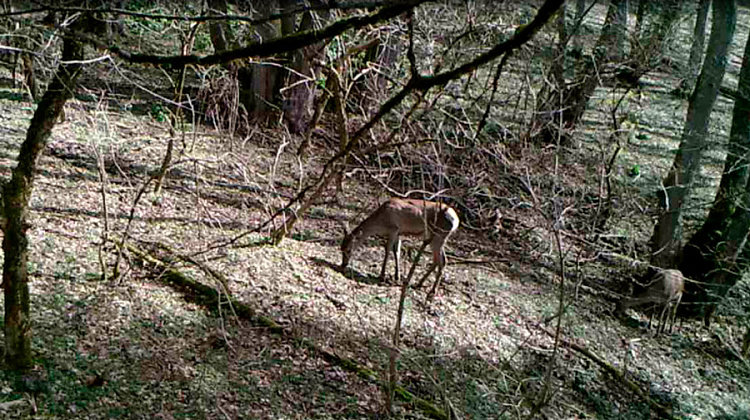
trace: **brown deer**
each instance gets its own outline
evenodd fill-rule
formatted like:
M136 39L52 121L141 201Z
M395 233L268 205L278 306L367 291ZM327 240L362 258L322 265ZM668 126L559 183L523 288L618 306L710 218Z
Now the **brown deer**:
M386 237L385 255L379 278L383 282L390 251L394 253L396 262L395 275L396 282L399 282L401 235L422 235L426 238L424 245L431 243L433 261L427 272L417 284L420 288L426 279L437 266L436 282L427 297L431 299L441 280L446 261L443 247L447 239L459 226L459 218L455 210L445 204L425 200L392 198L384 203L350 233L345 236L341 246L342 254L341 272L347 267L353 251L367 238L374 235Z
M669 269L658 272L649 284L646 290L631 298L625 298L620 301L617 306L616 313L619 315L623 314L626 309L648 303L654 303L658 305L664 305L659 320L660 324L656 334L660 334L664 329L664 315L667 314L667 322L670 322L670 315L667 311L672 305L671 320L669 331L671 335L675 320L677 308L681 301L684 290L684 279L683 275L679 270L673 269ZM648 327L650 330L653 311L649 320Z

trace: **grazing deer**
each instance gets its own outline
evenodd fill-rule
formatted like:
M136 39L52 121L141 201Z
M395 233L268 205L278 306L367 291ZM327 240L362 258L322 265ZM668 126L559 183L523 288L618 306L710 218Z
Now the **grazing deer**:
M667 313L667 322L670 322L670 316L667 312L668 308L673 305L671 313L671 321L669 332L671 334L675 319L677 308L681 301L684 290L684 279L683 274L679 270L671 269L661 271L656 275L648 286L646 290L632 298L624 298L617 304L616 314L623 314L626 309L647 303L664 304L659 321L660 324L656 334L658 335L664 328L664 315ZM651 318L654 316L652 311L648 327L651 328Z
M347 267L353 251L367 238L374 235L386 237L385 255L379 279L383 282L390 251L394 253L396 262L395 275L396 282L399 282L401 235L423 235L425 239L425 245L430 242L434 261L427 272L417 284L419 288L434 269L438 268L435 284L427 297L431 299L441 280L446 261L443 247L447 238L459 227L459 218L455 210L445 204L423 200L392 198L384 203L351 232L345 236L341 246L342 254L341 271Z

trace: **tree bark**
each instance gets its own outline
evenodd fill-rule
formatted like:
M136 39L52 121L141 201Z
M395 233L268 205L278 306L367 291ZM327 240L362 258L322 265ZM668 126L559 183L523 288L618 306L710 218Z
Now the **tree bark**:
M577 0L576 2L575 21L577 26L580 27L582 23L586 9L586 0ZM583 40L579 33L571 34L573 37L573 44L572 48L575 54L579 57L583 52Z
M687 306L686 310L695 315L703 313L710 315L711 309L741 277L750 267L744 254L748 253L747 239L749 222L747 209L750 204L750 171L747 164L750 159L750 38L748 38L743 57L743 61L738 83L738 95L734 104L728 148L721 180L714 202L707 218L699 230L693 235L683 251L684 258L680 266L681 271L689 278L700 281L701 283L687 282L685 301L700 304ZM708 307L701 304L709 303Z
M655 5L659 13L658 19L650 25L646 26L647 30L641 43L647 47L655 51L661 49L666 38L667 33L674 23L679 19L683 4L681 0L665 0L661 3L653 2L646 2L647 15Z
M239 70L240 90L240 99L253 120L261 123L265 123L271 120L273 111L277 109L275 98L279 88L280 68L263 62L255 62ZM279 38L281 32L277 21L269 21L255 25L252 41L260 43ZM253 18L267 18L273 13L278 12L278 0L257 0L251 2L256 13Z
M33 189L35 171L38 159L47 143L54 125L61 114L65 103L72 95L84 55L84 45L73 37L65 37L63 43L62 62L36 109L18 156L18 164L13 170L10 181L1 189L6 223L3 241L3 248L5 259L3 270L3 283L5 302L5 357L7 365L12 369L23 370L32 366L30 304L27 267L28 255L28 238L26 234L28 227L28 205ZM76 31L84 31L88 20L84 15L73 26Z
M628 12L628 0L612 0L606 17L600 40L597 46L605 48L606 59L610 62L619 62L625 55L625 46L627 38Z
M31 101L36 101L38 98L38 91L36 82L36 78L34 72L34 62L33 57L29 52L25 52L21 54L23 80L23 84L26 88L29 94Z
M222 52L230 49L230 40L231 38L229 26L225 21L214 20L209 23L209 33L215 52ZM209 14L217 14L219 15L226 14L228 8L226 0L209 0L208 5L210 9Z
M557 109L562 106L561 93L566 91L565 69L566 43L567 39L566 12L566 6L564 2L558 11L556 24L558 37L556 47L555 54L549 66L548 77L546 77L537 96L539 101L536 105L536 109L540 111L535 118L534 125L542 127L546 124L554 124L560 120L554 118ZM583 15L583 11L581 11L579 17L581 19Z
M306 131L311 109L315 84L312 63L322 57L324 50L325 42L321 42L301 48L288 54L289 66L293 71L286 71L286 87L282 107L287 126L292 133L302 133ZM311 11L305 11L298 26L296 22L296 15L290 15L282 20L282 35L284 36L318 27L328 21L330 14L326 11L315 14ZM295 8L300 0L282 0L282 7L287 10Z
M700 70L705 42L705 30L708 13L711 0L700 0L696 15L696 20L694 28L693 39L688 64L688 72L685 78L683 78L676 92L682 96L687 96L694 87Z
M661 4L644 0L640 2L636 15L636 38L637 42L631 45L629 69L623 69L618 76L622 80L632 84L636 83L647 73L661 64L663 56L664 46L668 38L669 30L680 17L683 4L680 0L666 0ZM645 20L647 15L653 14L656 7L660 8L659 15L655 22L645 26Z
M563 143L567 141L566 132L575 128L582 118L591 97L607 72L603 69L617 63L624 54L624 41L626 37L628 0L612 0L609 6L606 20L592 55L583 55L581 63L582 71L575 72L581 75L561 96L559 91L550 90L548 93L539 95L543 99L537 109L537 116L533 126L533 131L538 133L542 143L554 143L560 138ZM561 126L564 132L560 132Z
M691 47L691 51L689 60L690 76L692 83L689 85L690 89L697 78L701 66L702 58L705 42L705 32L708 13L711 2L711 0L700 0L698 7L693 37L693 43Z
M644 23L647 16L649 7L650 0L638 0L638 6L636 10L635 18L634 39L641 41L642 28L644 27Z
M662 212L655 227L651 240L652 264L659 267L668 268L677 266L680 259L681 236L680 221L684 204L692 189L695 176L700 169L701 158L706 145L709 118L725 73L728 56L727 52L733 36L736 22L736 2L732 0L713 2L713 25L706 56L713 58L704 61L696 87L690 99L681 142L669 173L663 182L663 188L659 193L660 207Z

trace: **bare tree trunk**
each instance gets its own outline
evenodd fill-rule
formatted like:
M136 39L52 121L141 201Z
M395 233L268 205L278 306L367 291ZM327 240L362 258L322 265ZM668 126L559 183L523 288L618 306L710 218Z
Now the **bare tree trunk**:
M634 38L640 42L642 33L642 29L647 15L648 7L650 0L638 0L638 6L636 10L635 19Z
M750 37L746 43L738 85L738 93L732 113L732 123L722 177L710 212L700 229L693 235L683 251L683 259L679 269L687 276L700 282L690 282L686 284L686 302L709 303L708 308L704 305L691 305L685 308L694 314L702 313L709 318L713 308L727 292L750 268L747 258L748 249L747 238L750 221L746 210L750 204L750 169L747 164L750 157Z
M693 43L691 47L691 51L689 61L690 74L689 75L691 82L689 86L691 89L696 80L700 70L705 42L706 25L709 9L711 4L711 0L700 0L698 7L693 37Z
M663 55L665 43L669 39L668 35L670 30L678 20L680 16L684 2L677 0L664 0L661 4L653 2L645 1L645 7L650 10L656 4L661 8L658 19L653 23L647 26L646 33L640 37L639 48L635 49L638 53L632 55L632 59L635 69L634 71L636 80L659 64Z
M705 42L706 23L711 0L700 0L697 11L692 43L688 65L688 72L685 78L682 79L679 86L675 92L682 97L688 96L694 87L700 70Z
M334 100L337 117L337 126L340 139L340 152L344 153L349 143L349 133L348 133L346 112L344 106L345 99L340 76L334 68L330 68L327 72L331 87L331 94ZM299 208L296 213L284 221L283 225L275 230L271 236L274 244L277 245L282 241L284 237L290 233L294 225L317 199L321 196L326 186L322 186L317 189ZM339 170L334 173L337 186L337 193L343 189L343 170ZM340 165L342 168L346 165L348 158L348 154L345 154Z
M312 104L315 84L315 78L312 72L312 63L322 57L324 50L325 43L321 42L310 46L302 48L289 54L289 66L293 71L287 71L283 104L284 118L291 133L301 133L305 132ZM303 16L298 26L296 22L296 15L290 14L282 20L282 35L287 35L320 27L322 23L328 22L329 12L323 12L315 14L311 11L306 11ZM282 0L282 5L285 10L291 10L299 4L301 0Z
M26 88L32 101L36 101L38 98L38 91L33 66L33 58L31 54L27 52L21 53L23 84L25 88Z
M220 52L228 50L231 44L230 39L232 39L229 33L229 25L224 21L214 20L209 22L209 33L215 52ZM226 0L209 0L208 5L210 9L209 14L217 14L219 15L226 14L228 9Z
M594 56L584 55L582 59L582 72L577 72L582 75L561 96L559 92L551 91L544 95L539 96L544 98L541 107L537 107L537 116L532 129L539 137L543 143L555 143L560 137L564 143L567 139L566 132L575 128L583 116L592 95L601 82L602 69L615 63L624 56L624 42L626 38L628 0L611 0L606 19L594 51ZM564 130L561 134L560 127Z
M364 114L370 114L376 110L388 94L389 81L388 74L393 71L402 51L400 37L402 33L397 24L392 26L389 30L383 30L379 38L374 42L368 44L362 67L367 66L379 70L367 72L364 76L356 80L352 89L351 102L357 102Z
M628 0L612 0L607 15L598 46L606 48L607 54L607 60L611 62L617 62L621 60L625 57L625 47L628 33L627 29L628 25Z
M566 13L566 6L564 3L558 11L557 25L558 37L556 57L551 68L551 74L558 89L564 89L565 83L565 77L564 73L565 65L567 36Z
M728 49L734 34L736 19L736 5L734 0L713 1L713 21L707 56L713 58L704 62L695 90L691 96L681 142L669 173L663 182L663 189L659 192L660 206L662 212L655 227L651 240L652 264L664 268L676 267L680 260L681 238L680 220L684 203L692 189L695 176L699 170L708 132L708 123L726 68Z
M565 55L567 36L567 31L565 19L566 6L564 3L557 13L557 28L558 36L555 54L549 66L549 75L546 79L537 95L538 101L536 105L537 112L533 124L536 127L541 127L545 124L554 124L560 119L555 119L552 115L559 115L558 111L562 105L562 100L563 94L566 90L564 70L565 68Z
M586 9L586 0L577 0L576 3L575 19L576 25L581 25L583 20ZM577 56L583 53L583 40L579 34L571 34L574 36L572 49L574 50Z
M114 14L114 19L107 21L105 26L107 39L110 44L114 44L119 42L120 37L125 33L125 27L121 19L122 15L118 14ZM122 0L109 1L109 6L116 9L125 9L125 2L126 1Z
M28 257L28 238L26 234L28 227L28 205L32 194L37 162L51 134L52 128L62 112L64 104L72 95L84 55L84 45L73 37L65 37L63 43L62 63L36 109L18 156L18 164L13 170L10 181L2 187L3 205L6 223L3 241L3 248L5 259L3 270L3 285L5 301L5 357L7 365L13 369L26 369L32 366L30 304L27 267ZM84 15L74 25L75 31L85 31L88 19Z
M241 88L241 100L253 120L263 123L270 122L273 112L279 108L275 105L275 97L278 91L281 68L267 63L257 62L241 68L238 75ZM274 20L255 25L252 40L260 42L277 38L280 34L280 29ZM251 2L256 13L253 18L265 18L278 11L278 0L257 0Z

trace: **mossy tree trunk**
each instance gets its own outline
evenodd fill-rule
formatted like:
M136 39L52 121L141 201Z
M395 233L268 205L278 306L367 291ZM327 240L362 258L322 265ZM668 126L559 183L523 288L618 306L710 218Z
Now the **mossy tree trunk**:
M65 37L63 45L62 62L48 88L38 105L19 153L17 166L13 169L10 181L3 186L2 193L3 204L6 221L3 243L4 256L3 281L5 312L4 326L5 338L5 357L8 368L20 370L26 369L32 366L30 303L27 266L28 256L28 205L33 191L34 179L38 159L47 143L54 125L63 111L64 104L72 95L77 77L82 66L80 62L84 57L84 45L73 37ZM85 27L87 19L82 17L74 26L75 30L82 31Z

